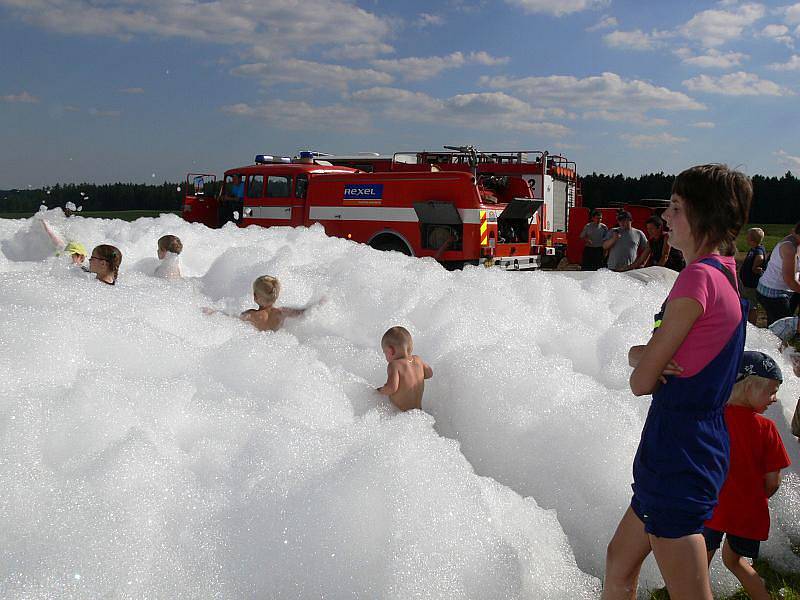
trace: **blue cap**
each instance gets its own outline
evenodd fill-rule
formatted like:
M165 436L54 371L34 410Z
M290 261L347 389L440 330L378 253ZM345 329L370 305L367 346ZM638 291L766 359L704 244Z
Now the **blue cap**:
M756 351L744 351L742 361L736 380L740 381L751 375L755 375L761 377L782 382L783 378L781 370L775 361L765 353Z

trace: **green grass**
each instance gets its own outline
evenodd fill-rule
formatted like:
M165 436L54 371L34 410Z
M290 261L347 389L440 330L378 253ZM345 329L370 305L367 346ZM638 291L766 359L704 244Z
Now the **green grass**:
M739 251L747 253L749 247L746 241L746 233L749 228L758 227L764 230L765 236L763 243L769 253L777 243L790 232L794 224L748 224L741 232L737 239L737 247Z
M761 560L757 560L754 565L757 572L765 579L768 591L772 598L786 600L800 600L800 574L794 573L785 573L774 569L765 561ZM650 593L649 600L669 600L669 596L665 589L660 589ZM732 595L728 596L721 600L748 600L749 596L741 589L740 589ZM778 592L783 591L782 595Z
M133 221L139 218L146 217L157 217L162 214L173 214L180 215L180 211L157 211L135 210L129 211L81 211L78 216L95 218L114 219L121 219L127 221ZM35 214L30 212L22 213L8 213L0 212L0 218L16 219L23 218L28 218Z

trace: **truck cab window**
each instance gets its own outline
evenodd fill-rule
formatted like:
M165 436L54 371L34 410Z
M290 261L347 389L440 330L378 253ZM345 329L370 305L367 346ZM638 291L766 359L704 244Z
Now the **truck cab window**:
M263 175L250 175L248 179L247 192L247 198L262 198L264 195L264 179Z
M309 180L307 174L301 174L296 177L295 183L295 197L298 198L305 199Z
M267 183L267 198L285 198L290 197L291 182L291 178L287 176L281 176L269 175Z

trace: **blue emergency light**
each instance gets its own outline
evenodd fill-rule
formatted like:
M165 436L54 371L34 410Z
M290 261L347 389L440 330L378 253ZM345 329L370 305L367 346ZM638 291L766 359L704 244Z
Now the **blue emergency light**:
M286 157L282 157L271 155L260 154L255 156L255 163L258 164L283 163L290 163L292 158Z

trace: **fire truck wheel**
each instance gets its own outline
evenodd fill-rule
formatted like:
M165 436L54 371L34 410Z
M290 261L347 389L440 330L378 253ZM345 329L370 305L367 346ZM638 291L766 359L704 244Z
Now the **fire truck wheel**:
M396 251L408 256L412 255L408 247L401 239L394 235L389 234L385 235L381 235L370 242L370 246L376 250L387 251Z

